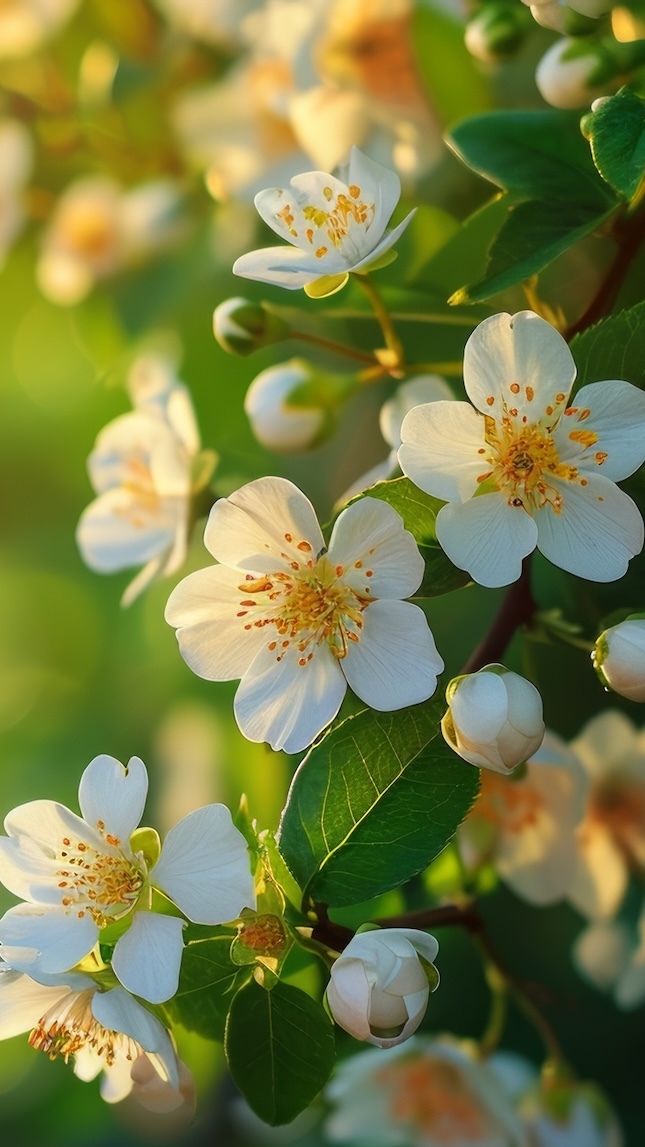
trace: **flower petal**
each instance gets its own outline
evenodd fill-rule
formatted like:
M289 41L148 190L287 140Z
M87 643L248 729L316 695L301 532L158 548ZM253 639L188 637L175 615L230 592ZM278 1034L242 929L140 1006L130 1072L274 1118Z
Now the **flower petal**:
M442 377L434 375L420 375L411 378L399 386L395 394L382 406L379 419L381 433L388 444L395 450L401 445L401 426L407 413L415 407L438 401L453 401L453 395L449 386Z
M572 404L566 411L553 436L561 457L594 471L601 464L603 477L619 482L631 474L645 461L645 392L625 381L611 380L583 386L576 394Z
M268 741L273 749L294 753L308 746L336 715L346 692L346 682L337 660L324 643L316 648L312 660L303 666L299 665L299 652L292 644L278 662L276 652L265 647L260 652L243 678L236 694L234 706L235 716L241 731L252 742Z
M548 504L534 515L538 533L538 547L541 553L555 565L580 577L599 582L608 582L623 577L630 559L642 550L644 537L643 519L635 503L610 480L600 475L588 474L586 486L553 478L552 483L562 495L563 503L561 513L555 513Z
M449 558L458 568L466 570L477 583L488 587L496 587L510 584L520 576L522 559L536 547L537 529L534 521L523 509L509 506L507 495L501 492L482 495L463 504L448 504L440 510L436 520L437 539Z
M108 423L98 434L94 448L88 459L88 469L91 482L97 493L129 484L133 479L141 481L142 465L148 467L151 452L158 443L174 443L174 437L164 420L147 410L135 410L122 415Z
M368 1020L370 997L370 988L363 960L350 957L343 957L332 966L332 974L326 990L326 999L336 1022L358 1040L367 1040L371 1034Z
M130 758L126 769L118 760L104 753L94 758L83 772L79 787L79 804L85 821L92 826L103 836L107 832L119 842L112 847L119 847L129 854L129 840L132 833L138 826L142 817L148 790L148 780L146 768L142 760L137 757Z
M383 231L400 199L401 187L399 176L394 171L372 159L354 145L350 152L349 163L346 176L348 185L358 187L360 196L374 198L375 210L375 222L372 226L374 230L377 221Z
M554 424L565 407L576 373L575 363L565 340L553 326L531 311L523 311L512 316L506 313L497 314L483 321L470 336L465 346L463 367L465 388L472 402L483 413L497 419L502 417L504 406L517 409L519 418L526 414L529 423Z
M171 1039L161 1022L121 987L116 987L106 992L96 992L92 1000L92 1012L97 1022L107 1029L123 1033L138 1043L144 1050L160 1057L166 1070L166 1078L177 1088L179 1083L178 1063Z
M0 1040L7 1039L31 1030L56 1001L68 994L70 989L65 984L53 987L39 984L28 975L3 966L0 970Z
M34 902L60 904L62 893L58 883L60 879L59 869L64 865L61 855L66 839L84 843L99 851L110 851L96 830L91 828L85 821L64 806L50 800L38 800L15 807L7 816L4 823L10 838L0 837L0 880L15 895Z
M311 259L315 260L315 250L322 245L329 247L331 244L324 224L329 213L332 200L341 196L348 197L348 186L333 175L320 171L313 171L299 174L291 179L289 188L269 188L261 191L255 196L254 203L259 215L272 230L287 242L306 252ZM314 209L305 215L305 208ZM315 212L321 215L316 219Z
M374 498L367 497L341 511L334 526L329 546L328 559L333 567L343 566L343 572L339 580L360 592L376 598L399 598L411 596L419 587L424 574L424 562L414 538L405 528L401 516L388 504Z
M472 497L478 487L478 478L490 469L484 455L489 451L484 438L485 422L468 403L453 401L436 401L415 407L405 416L401 428L402 444L397 454L401 468L414 484L427 493L449 501L464 501Z
M154 1004L161 1003L176 995L183 948L183 932L184 922L178 918L150 912L138 911L134 915L131 925L116 943L112 958L112 969L123 986L130 992Z
M324 540L312 505L307 497L290 481L277 477L264 477L248 483L226 499L219 500L211 510L204 537L206 546L216 559L226 565L260 574L293 569L295 564L304 566L309 555L315 559L324 546ZM306 551L298 546L309 546Z
M381 259L383 255L395 245L416 214L417 209L413 208L408 214L395 228L387 231L373 248L352 266L351 270L359 273L363 270L368 272L371 265Z
M65 972L81 961L93 948L99 934L99 928L86 910L80 915L73 909L24 904L18 904L7 911L0 920L0 943L34 950L34 957L32 962L34 970L48 973Z
M133 490L124 487L108 491L95 500L83 511L77 527L76 541L85 564L95 572L109 573L141 564L164 552L174 543L178 507L176 502L166 499L153 505Z
M364 613L365 625L358 642L351 643L346 657L342 663L343 672L354 692L371 707L379 711L388 711L416 704L428 699L435 692L438 674L442 671L444 664L436 649L435 642L423 612L419 607L408 602L377 600L371 604Z
M628 874L626 862L610 833L602 826L585 821L578 831L578 862L568 897L577 909L590 920L614 916L627 890Z
M177 637L182 657L194 673L208 680L232 680L242 677L267 639L263 626L255 626L253 622L261 619L261 611L242 606L243 595L239 585L244 585L244 574L221 565L194 572L180 582L171 593L166 606L165 617L169 624L177 627Z
M150 877L152 883L170 897L192 923L219 924L236 919L244 907L255 908L255 893L246 840L233 824L230 812L223 804L211 804L188 814L170 830L164 842L159 860Z
M249 252L239 257L232 266L233 273L242 277L294 290L299 289L318 278L325 273L316 260L314 254L290 247L269 247Z

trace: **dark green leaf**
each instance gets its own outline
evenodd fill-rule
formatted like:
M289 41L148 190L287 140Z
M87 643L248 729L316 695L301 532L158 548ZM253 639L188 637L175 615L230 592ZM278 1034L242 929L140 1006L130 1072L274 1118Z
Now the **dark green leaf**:
M406 527L415 537L425 562L425 571L423 581L414 597L433 597L461 588L471 582L469 575L452 564L436 540L435 525L436 514L445 503L419 490L407 477L377 484L362 495L385 501L400 514Z
M585 236L597 229L615 210L618 202L613 192L599 175L592 161L588 145L580 133L578 115L549 111L496 112L474 117L455 127L449 142L463 162L508 193L501 199L507 213L489 248L485 273L475 283L455 291L450 300L453 304L478 301L525 280L542 269Z
M585 131L589 140L594 161L598 170L607 183L628 200L632 199L638 190L645 174L645 101L629 88L624 88L616 94L602 101L596 111L589 113L585 120Z
M441 852L468 811L478 791L479 772L456 757L446 746L438 726L446 705L441 700L390 713L363 711L340 724L308 753L294 777L282 819L279 838L280 850L303 890L304 896L338 907L361 902L396 887L426 867Z
M322 1006L298 989L280 982L269 992L252 980L233 1000L227 1023L225 1047L230 1070L236 1084L251 1107L262 1120L273 1126L289 1122L310 1105L328 1080L335 1059L335 1044L333 1028Z
M584 331L571 341L571 350L578 369L577 386L607 379L623 379L645 390L645 301L632 308L611 316Z
M249 980L251 969L241 968L230 960L230 951L233 935L230 931L225 935L212 936L202 940L189 940L183 952L178 992L164 1007L169 1020L210 1039L222 1040L227 1014L235 993Z

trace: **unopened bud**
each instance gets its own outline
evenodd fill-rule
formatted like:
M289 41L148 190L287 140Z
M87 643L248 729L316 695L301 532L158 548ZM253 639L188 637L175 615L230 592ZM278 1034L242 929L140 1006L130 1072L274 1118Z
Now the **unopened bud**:
M578 39L563 38L550 48L539 63L536 72L536 83L544 99L554 107L563 108L579 108L591 104L596 98L615 93L631 72L645 63L645 41L621 43L610 37L598 38L583 37Z
M501 773L508 773L535 753L542 743L545 731L540 693L529 681L500 665L488 665L475 673L455 678L449 683L446 693L449 708L441 723L443 735L452 749L468 762Z
M233 297L220 304L215 310L213 316L213 330L216 339L223 349L232 354L246 356L262 348L289 339L292 330L287 323L260 303L255 303L240 297Z
M319 445L331 435L336 425L336 412L355 387L354 380L347 376L331 375L315 371L306 360L296 358L263 371L255 378L246 394L244 408L255 436L262 445L280 453L295 453L307 450Z
M633 701L645 702L645 617L635 615L604 631L597 640L592 656L594 667L603 683L613 691Z
M513 2L509 3L504 0L498 2L485 4L467 24L465 34L465 44L472 56L485 63L491 63L514 54L523 42L531 19L526 9Z

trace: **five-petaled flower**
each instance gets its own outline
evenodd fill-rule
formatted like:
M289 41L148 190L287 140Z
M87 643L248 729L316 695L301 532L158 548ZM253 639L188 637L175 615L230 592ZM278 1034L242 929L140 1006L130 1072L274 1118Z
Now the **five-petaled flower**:
M129 388L135 409L113 420L101 431L88 461L89 475L98 496L84 511L77 527L77 542L85 563L96 572L107 573L146 563L123 594L122 605L129 605L155 578L173 573L184 561L187 543L194 469L200 445L199 434L188 389L176 377L171 363L161 356L149 354L136 360L130 373Z
M245 840L233 824L229 810L221 804L210 804L188 814L169 831L157 859L130 841L143 813L148 787L146 767L138 757L131 758L126 769L110 755L96 756L82 774L79 790L81 817L57 802L41 799L17 807L4 819L8 837L0 837L0 881L24 902L9 909L0 920L0 942L24 950L24 970L34 975L66 972L90 953L105 928L118 919L130 924L115 943L111 966L122 986L154 1004L168 999L176 992L183 947L183 918L149 911L151 889L160 890L192 923L217 924L236 919L244 907L254 907L255 895Z
M28 1032L30 1046L45 1053L52 1060L73 1058L75 1075L88 1082L102 1072L101 1095L108 1103L118 1102L132 1092L145 1108L167 1111L180 1106L185 1102L189 1074L185 1066L179 1061L170 1035L160 1022L119 985L102 991L88 974L76 972L41 976L37 979L5 963L0 968L0 1040Z
M252 741L268 741L274 749L296 752L306 747L337 714L348 685L372 708L387 711L419 703L433 695L443 665L421 608L401 600L418 590L425 565L412 535L404 529L400 515L381 500L366 498L342 511L335 524L327 550L311 502L289 480L269 476L250 483L213 506L205 532L205 545L221 565L195 572L182 581L170 595L165 618L176 628L181 654L194 673L209 680L242 679L235 698L235 715L242 733Z
M470 336L464 353L464 383L476 410L463 402L437 402L415 408L404 418L399 462L405 474L425 492L448 501L436 517L436 536L450 559L480 583L494 588L518 579L522 559L537 547L550 561L571 573L604 583L623 576L630 558L641 551L644 536L643 521L634 501L614 484L632 474L645 460L645 393L624 380L612 380L583 386L571 406L567 403L577 369L566 342L553 327L530 311L514 315L499 314L483 321Z
M255 198L255 205L262 219L293 247L269 247L244 254L234 263L233 270L236 275L292 289L304 288L313 297L325 297L346 285L350 272L364 273L383 259L397 241L414 215L414 210L393 230L386 231L387 225L400 197L400 180L396 174L367 157L358 148L352 147L348 167L343 179L318 171L301 174L291 180L290 189L272 188L261 191Z

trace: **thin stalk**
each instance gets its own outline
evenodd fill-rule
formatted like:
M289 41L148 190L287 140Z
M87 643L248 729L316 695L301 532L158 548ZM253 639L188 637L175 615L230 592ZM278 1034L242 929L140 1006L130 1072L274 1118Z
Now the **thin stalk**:
M405 359L403 346L394 328L389 312L385 306L378 290L367 274L356 275L356 277L369 299L375 315L380 326L388 350L392 356L392 361L389 365L393 369L399 369L403 366Z
M290 337L297 340L304 341L343 356L348 357L363 363L375 364L377 361L374 355L334 341L302 331L292 329L290 333Z

